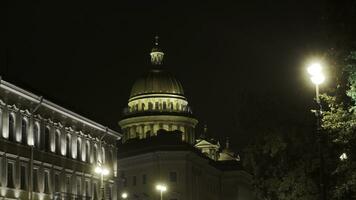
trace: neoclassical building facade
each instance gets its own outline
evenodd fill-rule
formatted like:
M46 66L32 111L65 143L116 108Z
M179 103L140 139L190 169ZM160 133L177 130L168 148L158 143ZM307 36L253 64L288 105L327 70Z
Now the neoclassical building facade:
M117 199L117 151L116 142L120 137L119 133L66 109L32 93L0 79L0 199L31 199L35 200L58 199L100 199L103 194L106 199ZM95 166L106 166L111 172L104 180L105 190L101 190L100 176L94 173Z

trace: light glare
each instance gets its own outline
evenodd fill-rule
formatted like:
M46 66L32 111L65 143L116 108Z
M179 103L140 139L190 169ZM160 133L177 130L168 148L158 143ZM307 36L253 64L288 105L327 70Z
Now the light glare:
M311 76L311 80L314 84L318 85L324 82L325 78L326 77L322 74L316 74L318 75Z
M125 192L121 194L121 197L124 199L126 199L128 196L129 195Z
M164 192L168 189L167 188L165 185L159 185L161 184L157 185L156 184L156 189L162 192Z
M348 158L346 153L342 153L340 157L339 157L341 161L346 160Z
M321 64L319 63L314 63L310 65L307 70L308 72L311 76L315 76L321 73L322 69Z

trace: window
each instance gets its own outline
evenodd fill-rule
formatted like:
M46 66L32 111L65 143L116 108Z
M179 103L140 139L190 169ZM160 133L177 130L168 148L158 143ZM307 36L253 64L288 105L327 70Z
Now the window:
M7 171L7 187L10 188L14 188L14 163L10 163L10 161L7 166L8 166Z
M147 180L147 178L146 174L143 174L142 177L142 184L146 184Z
M46 127L45 130L43 149L48 152L50 151L50 128L48 127Z
M87 179L85 182L85 196L88 197L90 196L89 193L90 195L89 190L89 182Z
M112 187L111 186L107 186L107 189L106 194L107 194L106 198L111 200L112 198Z
M132 179L132 185L135 186L136 186L136 176L133 176Z
M70 135L67 135L66 138L66 155L69 159L70 157L70 150L71 144Z
M89 164L90 160L90 145L88 141L86 144L85 150L86 152L86 160Z
M177 182L177 173L175 172L170 172L169 176L170 182Z
M46 171L44 173L44 193L49 194L50 193L49 188L49 173L50 172Z
M82 179L78 178L76 184L76 189L77 195L81 195L81 180Z
M33 169L33 190L34 192L38 192L39 191L38 182L38 169Z
M97 185L95 182L93 185L93 194L94 200L98 200L97 186Z
M94 145L93 152L93 162L96 163L97 163L97 147L98 146Z
M38 122L37 121L34 125L33 130L33 134L34 146L38 148L39 148L40 144L39 138L40 134L40 130L39 126L40 127Z
M81 161L81 156L82 158L81 153L82 148L80 147L82 147L81 144L81 139L79 138L77 138L77 159Z
M66 177L66 186L65 184L66 188L65 189L67 190L65 190L67 194L71 193L71 187L70 189L71 186L70 181L70 177Z
M26 190L27 188L26 178L27 176L26 171L26 167L23 165L21 165L20 170L20 182L21 180L20 185L20 189L22 190Z
M55 149L56 153L60 155L61 153L61 134L59 130L57 130L55 134Z
M60 192L59 186L60 186L59 174L55 174L54 177L54 191L56 192Z
M27 130L28 124L27 126L27 121L24 117L22 120L22 127L21 138L22 144L26 145L27 143Z
M9 135L8 137L10 141L15 141L15 119L14 114L11 113L9 116Z

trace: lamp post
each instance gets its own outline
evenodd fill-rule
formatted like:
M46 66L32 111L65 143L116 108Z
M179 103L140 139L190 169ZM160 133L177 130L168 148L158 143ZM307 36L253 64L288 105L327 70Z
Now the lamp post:
M157 186L156 184L156 188L159 192L160 190L160 200L163 200L163 192L167 191L167 187L166 186L162 184L158 184Z
M319 154L320 164L319 176L320 180L320 199L322 200L326 200L325 186L324 183L324 162L323 149L323 145L321 133L321 122L322 106L320 101L319 92L319 85L324 82L325 78L325 77L322 72L322 67L320 63L312 63L308 68L307 70L310 76L310 78L313 84L315 84L316 99L315 100L317 105L317 109L315 110L316 124L316 129L318 141Z
M101 178L100 187L102 200L106 199L105 198L105 197L104 190L105 192L104 185L104 176L108 175L109 174L109 170L107 168L100 166L99 166L95 168L95 173L99 174Z

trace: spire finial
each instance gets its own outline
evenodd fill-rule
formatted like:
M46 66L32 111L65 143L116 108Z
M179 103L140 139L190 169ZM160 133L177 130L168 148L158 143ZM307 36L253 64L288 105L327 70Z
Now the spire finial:
M159 36L157 34L155 37L155 45L158 46Z
M154 43L155 45L152 50L150 54L151 56L151 63L154 65L162 65L163 61L163 58L164 54L160 48L159 49L158 43L159 37L157 34L155 37L155 43Z
M226 140L226 147L224 148L229 149L229 137L227 137Z

